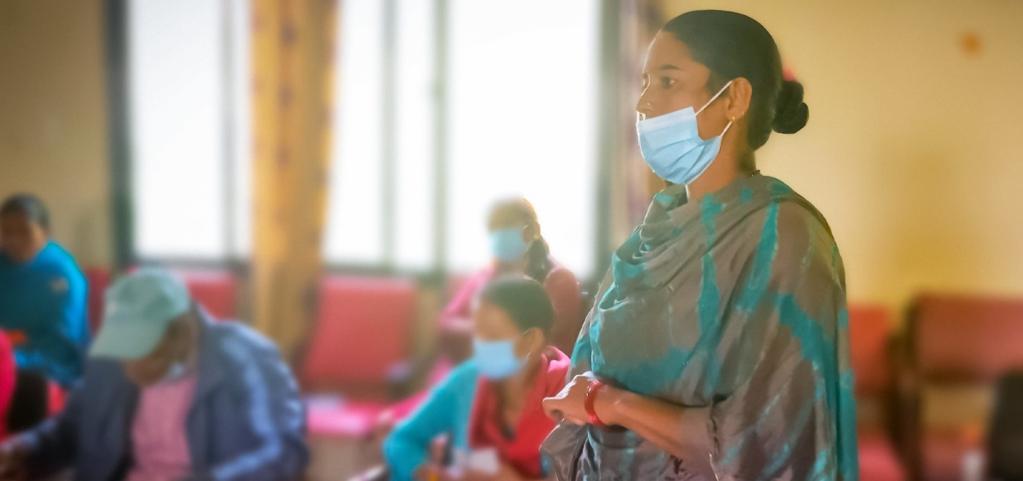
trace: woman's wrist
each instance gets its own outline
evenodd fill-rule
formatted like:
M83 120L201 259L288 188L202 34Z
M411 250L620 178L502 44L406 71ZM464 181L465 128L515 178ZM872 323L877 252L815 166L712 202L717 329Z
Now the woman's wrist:
M621 425L620 404L626 392L613 386L605 385L596 395L593 405L594 411L598 418L607 426Z

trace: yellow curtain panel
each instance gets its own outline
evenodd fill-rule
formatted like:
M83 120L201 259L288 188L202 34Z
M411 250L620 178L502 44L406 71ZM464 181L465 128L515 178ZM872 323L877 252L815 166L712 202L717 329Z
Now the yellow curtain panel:
M330 164L331 128L338 9L337 0L253 0L251 21L252 69L253 186L252 313L255 326L278 343L285 356L292 356L307 334L315 315L317 288L322 269L321 245L324 229L328 169Z

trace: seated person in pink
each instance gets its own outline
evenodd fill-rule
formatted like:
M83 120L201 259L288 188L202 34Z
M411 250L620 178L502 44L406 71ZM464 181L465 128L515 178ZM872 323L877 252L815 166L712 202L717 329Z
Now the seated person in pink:
M83 380L72 391L68 404L58 416L0 445L0 479L46 479L70 467L74 480L147 481L215 480L276 481L300 479L308 463L304 411L295 381L274 345L250 328L231 322L215 323L191 297L183 282L165 271L153 268L142 268L118 280L107 292L103 326L90 350Z
M550 344L565 352L571 352L583 319L581 296L579 284L574 274L555 261L550 255L548 244L543 237L537 215L532 205L525 198L513 198L497 202L490 210L488 226L493 263L467 280L457 292L443 312L441 318L441 334L442 350L455 361L460 361L469 356L471 350L472 326L470 318L472 304L477 295L490 280L505 274L524 274L541 283L551 299L555 312L555 318L550 333Z

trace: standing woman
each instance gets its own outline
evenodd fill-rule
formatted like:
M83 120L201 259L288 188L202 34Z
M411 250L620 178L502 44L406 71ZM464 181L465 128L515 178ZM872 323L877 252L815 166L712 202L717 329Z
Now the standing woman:
M563 421L544 444L559 479L704 480L858 480L852 373L849 366L844 271L839 253L826 221L813 205L779 180L758 174L754 153L774 131L785 134L798 132L809 118L800 83L783 79L778 47L764 27L747 16L725 11L694 11L669 20L651 43L643 75L644 89L638 104L637 132L643 158L668 187L654 196L643 222L614 254L611 270L574 348L572 380L557 396L544 400L547 413Z

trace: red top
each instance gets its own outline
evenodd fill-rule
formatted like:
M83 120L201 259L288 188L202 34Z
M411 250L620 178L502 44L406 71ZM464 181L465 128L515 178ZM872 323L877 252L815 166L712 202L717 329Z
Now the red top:
M15 385L16 374L15 361L12 346L6 335L0 332L0 420L6 420L11 403ZM7 435L6 422L0 422L0 440L6 439Z
M496 449L499 459L513 467L519 474L531 479L541 478L543 474L540 452L542 442L555 426L555 422L546 416L542 407L542 399L556 394L563 388L570 365L570 360L565 354L551 346L545 353L540 365L540 373L535 377L534 386L528 394L519 419L511 437L506 436L498 401L496 385L482 377L478 384L469 424L469 442L471 449L489 447Z
M555 262L543 283L555 310L555 319L550 332L550 344L563 352L571 353L583 320L581 293L579 283L572 272ZM458 331L457 321L470 318L472 302L485 285L497 275L495 267L490 266L467 279L460 287L442 313L440 322L442 330L450 335L454 331ZM468 333L465 333L464 346L468 350Z

